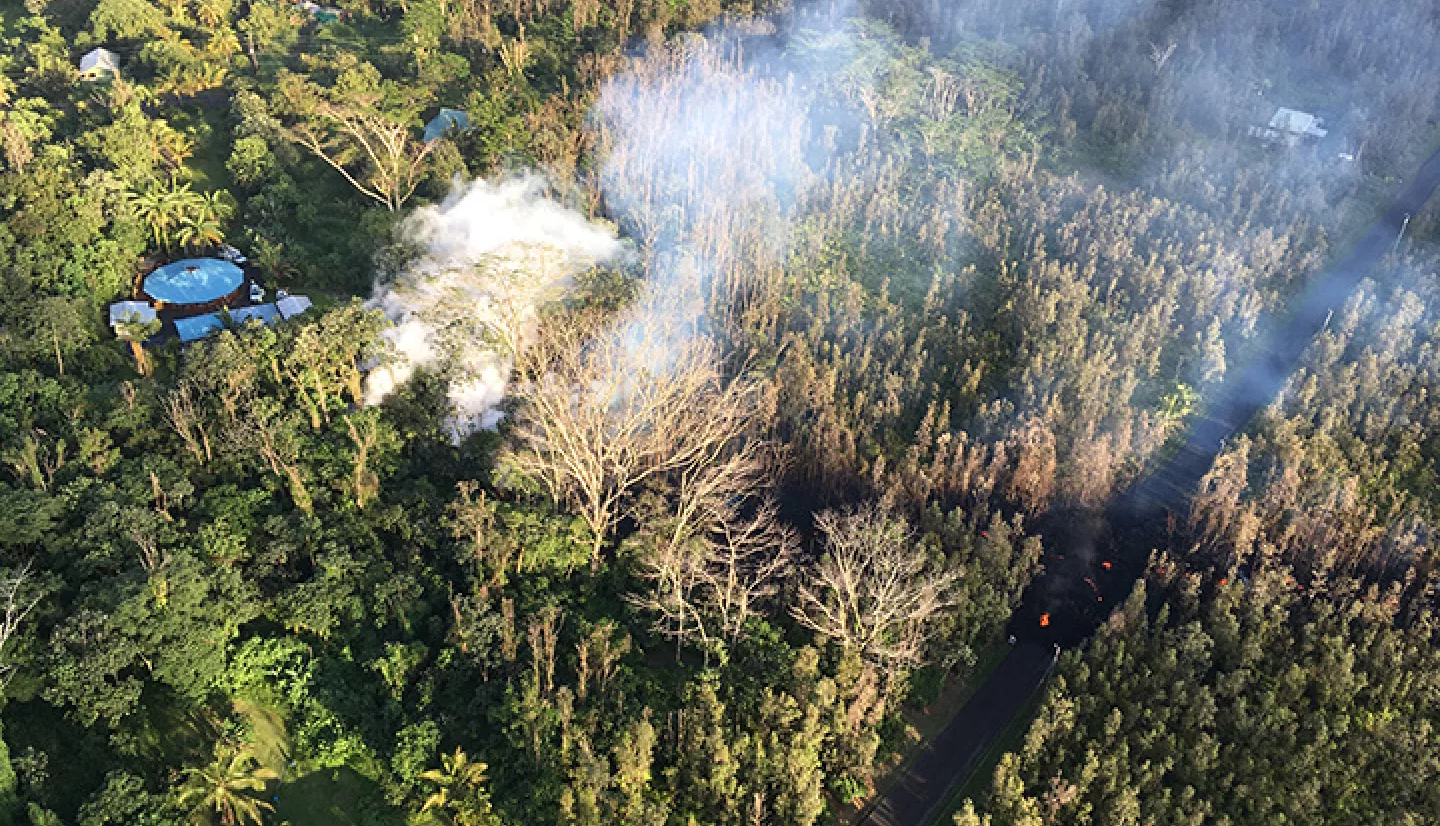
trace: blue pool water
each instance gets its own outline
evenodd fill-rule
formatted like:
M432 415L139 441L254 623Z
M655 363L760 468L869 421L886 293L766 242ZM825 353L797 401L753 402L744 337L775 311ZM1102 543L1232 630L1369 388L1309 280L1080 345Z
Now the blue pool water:
M216 300L233 292L240 287L244 279L243 272L239 266L222 260L210 258L197 258L177 261L158 268L147 276L144 283L144 291L155 300L173 304L200 304Z

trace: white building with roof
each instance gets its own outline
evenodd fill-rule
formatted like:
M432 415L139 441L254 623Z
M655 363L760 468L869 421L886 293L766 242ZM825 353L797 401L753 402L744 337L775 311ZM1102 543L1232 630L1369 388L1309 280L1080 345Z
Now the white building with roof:
M97 47L81 57L78 68L81 76L87 79L97 79L104 75L116 76L119 72L119 56L103 47Z
M109 305L109 322L112 329L125 322L138 322L142 324L153 322L157 317L156 311L148 302L140 301L120 301Z
M280 316L284 319L290 319L302 313L313 306L311 301L307 296L299 295L288 295L277 300L275 305Z
M1250 135L1271 144L1280 143L1293 148L1306 140L1319 140L1325 138L1330 132L1322 127L1323 120L1313 114L1283 107L1279 107L1265 126L1252 126L1249 131Z

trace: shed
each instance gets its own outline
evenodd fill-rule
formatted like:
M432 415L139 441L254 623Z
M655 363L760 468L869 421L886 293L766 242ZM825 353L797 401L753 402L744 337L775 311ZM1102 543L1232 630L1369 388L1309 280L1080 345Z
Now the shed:
M1320 127L1321 120L1312 114L1282 107L1277 109L1269 123L1269 128L1298 137L1312 137L1317 139L1324 138L1329 132Z
M1319 117L1306 112L1280 107L1265 126L1254 125L1249 128L1249 134L1269 145L1281 144L1293 148L1308 140L1317 141L1326 137L1330 132L1321 127L1322 121Z
M98 47L82 56L79 63L79 71L82 77L89 79L96 79L105 74L118 75L119 69L119 57L114 53L102 47Z
M301 295L284 297L275 302L275 306L280 316L284 319L290 319L302 313L313 306L311 301L308 297Z
M174 323L178 335L181 341L187 343L202 339L214 332L223 328L223 323L218 313L209 313L192 317L176 319Z
M302 2L296 3L296 7L304 11L314 20L319 23L327 23L339 19L343 13L342 9L320 5L312 0L302 0Z
M455 132L462 132L470 130L471 122L464 110L442 108L436 116L426 124L424 132L424 141L428 143Z
M243 325L253 319L265 324L270 324L277 320L279 314L274 304L260 304L258 305L229 309L229 317L238 325Z
M149 303L142 301L122 301L111 304L109 308L109 322L112 329L127 321L137 321L143 324L147 324L154 321L157 317L156 311Z

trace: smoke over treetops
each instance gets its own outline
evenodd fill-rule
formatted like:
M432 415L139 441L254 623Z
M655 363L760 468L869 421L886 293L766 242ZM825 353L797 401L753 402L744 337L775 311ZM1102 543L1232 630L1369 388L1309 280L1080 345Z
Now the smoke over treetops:
M603 158L600 181L608 211L644 246L648 295L616 322L622 338L642 338L698 329L710 314L738 309L786 260L794 208L827 161L813 156L804 71L767 45L768 70L762 74L741 44L760 31L730 30L649 51L604 86L591 117ZM534 174L499 183L476 181L458 187L443 204L419 208L402 226L402 238L424 250L395 280L377 285L374 301L396 324L387 334L401 358L371 374L366 400L376 404L423 366L448 376L457 434L495 426L516 354L526 346L539 307L564 295L573 276L594 265L619 260L624 248L613 231L546 197L544 179Z
M394 281L377 284L372 304L384 310L396 325L386 332L399 358L371 373L366 386L366 403L377 404L421 367L433 369L449 377L454 429L458 434L495 426L501 415L496 406L503 399L515 356L526 344L540 306L565 294L573 276L597 264L621 260L625 248L611 230L546 197L546 182L534 174L495 183L479 180L458 185L444 203L419 208L402 224L402 237L424 250Z

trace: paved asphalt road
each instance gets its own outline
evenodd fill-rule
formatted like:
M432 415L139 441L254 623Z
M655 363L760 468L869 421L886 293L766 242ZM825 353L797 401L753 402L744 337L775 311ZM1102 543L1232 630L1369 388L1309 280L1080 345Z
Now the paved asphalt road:
M1246 426L1253 416L1275 398L1333 312L1339 311L1358 285L1394 248L1407 221L1419 212L1440 184L1440 150L1430 157L1382 215L1345 256L1331 264L1296 301L1289 314L1277 320L1260 350L1261 355L1231 371L1224 382L1206 401L1206 414L1191 426L1180 454L1152 475L1131 494L1131 504L1143 510L1188 510L1188 501L1203 475L1207 473L1223 443Z
M1440 184L1440 153L1431 156L1386 210L1345 257L1332 264L1297 301L1292 311L1273 326L1261 356L1231 371L1221 387L1206 401L1206 414L1190 428L1184 447L1175 458L1147 478L1110 510L1109 519L1134 524L1159 520L1165 511L1182 512L1201 477L1207 472L1222 445L1274 398L1332 312L1339 309L1364 277L1392 250L1408 219L1418 213ZM1042 643L1026 642L1016 646L945 729L936 737L906 775L873 808L863 826L926 826L952 785L967 777L988 747L997 739L1048 673L1054 650ZM1045 584L1036 582L1025 600L1052 599L1058 583ZM1016 613L1022 616L1046 609L1022 605Z
M864 822L864 826L921 826L931 815L931 810L943 802L951 786L969 776L987 749L1025 705L1047 675L1054 660L1054 649L1046 645L1021 643L1015 646L940 734L936 736L907 773L876 805Z

